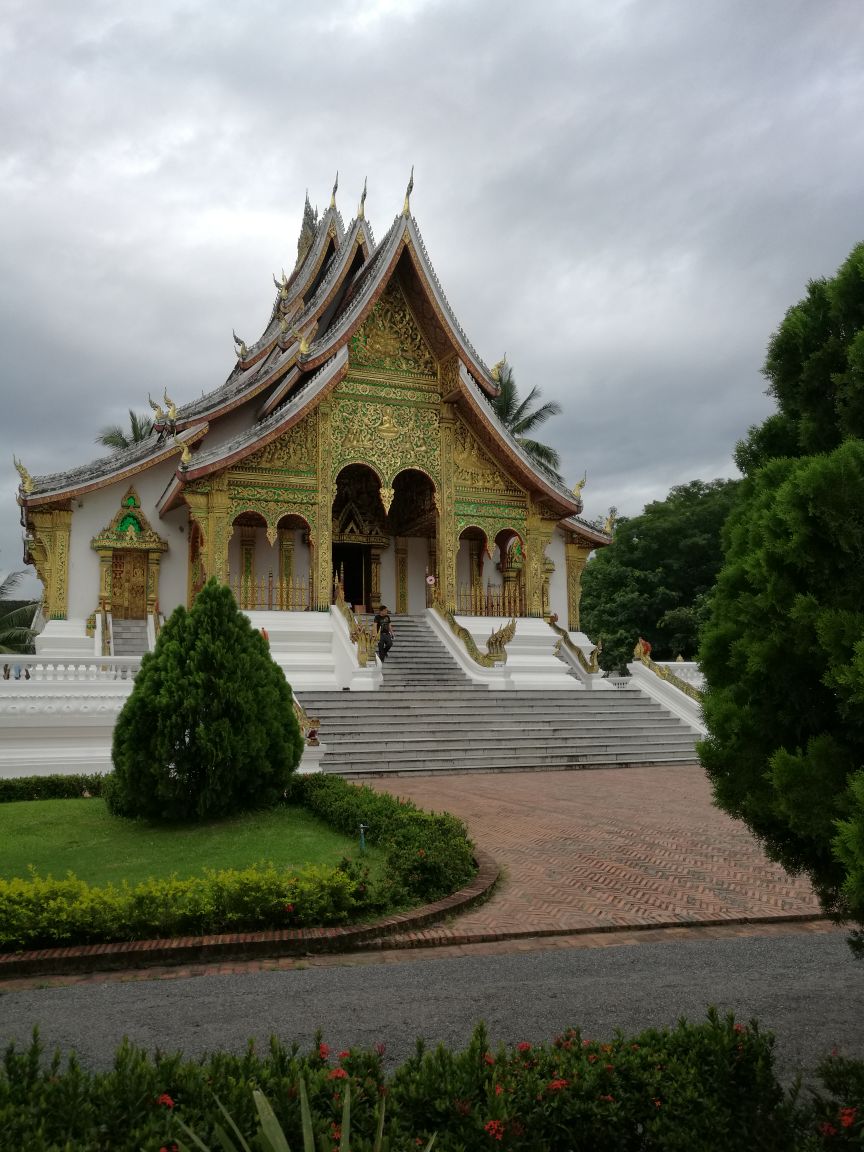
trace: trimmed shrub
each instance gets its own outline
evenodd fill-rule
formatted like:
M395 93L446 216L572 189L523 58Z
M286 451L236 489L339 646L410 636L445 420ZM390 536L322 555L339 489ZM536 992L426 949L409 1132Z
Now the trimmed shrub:
M345 858L336 868L311 866L297 872L280 870L268 863L237 870L208 871L189 878L152 878L136 885L94 887L70 874L62 879L33 875L28 879L0 880L0 949L9 950L148 938L340 924L378 910L378 900L365 870Z
M0 803L9 803L36 800L61 799L78 799L87 794L93 797L101 796L103 786L106 776L101 774L89 775L54 775L8 778L0 779Z
M428 812L417 808L412 802L377 792L365 785L353 784L338 776L317 774L293 778L289 795L291 802L300 803L338 830L350 835L357 835L360 823L365 824L367 841L385 848L387 868L394 887L394 897L412 900L434 899L457 890L473 876L476 869L471 841L464 823L451 814Z
M280 801L302 754L302 740L294 713L291 691L280 668L271 659L266 642L237 608L231 590L212 579L200 592L191 611L178 607L161 631L154 651L145 655L131 695L120 714L114 732L112 753L115 770L105 783L104 794L111 810L117 815L167 821L215 819L247 809L273 806Z
M304 1146L298 1094L301 1076L307 1086L316 1146L338 1146L346 1085L350 1085L351 1148L366 1152L374 1142L380 1098L386 1093L387 1132L391 1149L422 1147L434 1132L440 1152L505 1149L523 1152L739 1152L743 1149L778 1152L860 1145L862 1061L834 1067L836 1090L824 1119L818 1094L816 1107L784 1092L774 1074L773 1039L752 1022L745 1026L710 1011L707 1021L626 1037L618 1033L610 1043L584 1040L576 1029L566 1030L549 1045L521 1044L492 1053L481 1025L466 1050L425 1052L419 1042L416 1054L387 1078L380 1051L353 1050L334 1056L320 1038L305 1056L273 1039L260 1056L250 1044L244 1054L214 1053L196 1061L158 1052L152 1057L124 1042L109 1073L88 1073L72 1058L64 1068L58 1056L46 1063L36 1038L28 1050L7 1049L0 1070L0 1128L7 1147L39 1152L159 1149L184 1141L177 1119L183 1119L208 1146L222 1147L216 1128L226 1124L220 1103L252 1146L260 1127L251 1089L265 1093L292 1149Z

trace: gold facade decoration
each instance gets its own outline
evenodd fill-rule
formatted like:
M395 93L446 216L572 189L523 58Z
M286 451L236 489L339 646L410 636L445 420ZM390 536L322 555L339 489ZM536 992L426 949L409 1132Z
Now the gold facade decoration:
M561 648L566 648L575 658L586 674L600 674L600 669L598 657L603 648L599 644L593 647L588 659L578 645L574 644L567 631L558 624L557 617L551 617L547 621L559 638L556 642L555 650L558 655Z
M26 494L32 493L34 485L33 479L29 472L23 464L17 457L13 456L13 462L15 467L19 474L20 480L20 488Z
M391 487L382 487L380 490L380 498L386 514L389 513L394 497L394 489Z
M351 363L406 373L436 374L436 362L399 286L395 279L391 279L387 287L363 325L351 339Z
M375 471L384 486L390 486L397 473L407 468L417 469L426 473L437 487L440 471L439 434L439 415L436 409L385 405L370 401L362 401L347 395L337 395L332 410L332 450L330 472L332 479L348 464L364 463ZM379 434L383 425L396 433L385 437Z
M270 469L300 473L315 473L317 462L316 458L318 430L314 412L280 436L242 461L233 471L244 474Z
M118 618L140 619L155 613L158 600L159 578L161 553L168 551L168 544L152 528L141 507L140 499L134 487L130 486L121 500L119 509L108 526L91 539L91 547L99 556L99 596L100 610L109 611Z
M491 634L486 644L486 652L481 652L470 632L458 623L452 613L437 599L431 606L442 618L456 637L461 640L470 658L481 667L490 668L505 664L507 659L506 645L515 636L516 626L516 618L512 619L504 626Z
M565 544L565 552L567 583L568 621L568 630L577 632L581 630L580 623L581 577L590 554L594 545L584 537L572 535Z
M66 619L68 603L69 554L72 512L69 508L40 508L27 511L28 535L26 539L27 558L33 563L44 587L45 615L50 619Z

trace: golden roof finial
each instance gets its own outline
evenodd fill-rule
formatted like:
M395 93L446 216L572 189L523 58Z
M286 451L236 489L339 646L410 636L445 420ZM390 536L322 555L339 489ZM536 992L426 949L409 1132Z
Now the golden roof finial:
M236 347L235 351L239 359L244 359L248 354L248 348L245 342L237 336L236 332L232 328L232 334Z
M25 494L30 494L33 490L33 479L29 472L20 460L13 455L13 463L20 476L20 487Z
M490 375L497 384L500 380L502 371L506 363L506 352L505 355L494 365L490 371Z
M164 422L165 413L161 406L156 402L154 402L148 391L148 402L154 413L156 423Z
M367 178L364 178L364 185L362 194L360 200L358 211L358 219L365 219L365 204L367 193Z
M330 208L335 209L336 205L336 195L338 188L338 169L332 190L330 204Z
M180 460L180 467L184 469L187 467L191 459L191 452L188 443L179 441L175 432L174 437L175 446L182 448Z
M587 471L586 469L581 479L573 486L573 494L576 498L581 500L582 491L587 481Z
M167 407L167 416L169 421L174 422L176 421L177 413L177 408L175 403L167 395L167 388L163 388L163 399Z
M414 184L413 174L414 166L412 165L409 181L407 186L403 208L403 215L407 217L410 215L410 196L413 190Z

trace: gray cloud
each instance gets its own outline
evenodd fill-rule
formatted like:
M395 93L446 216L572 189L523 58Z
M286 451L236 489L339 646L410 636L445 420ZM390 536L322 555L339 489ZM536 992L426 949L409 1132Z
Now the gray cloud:
M413 207L442 283L471 340L491 363L506 351L520 383L562 403L565 412L543 430L573 480L587 467L586 511L600 516L611 503L630 515L677 483L732 474L733 443L770 410L760 370L767 338L812 277L831 274L860 236L864 32L857 3L724 0L587 3L390 0L303 5L263 0L160 0L149 6L114 0L12 0L0 37L0 221L0 325L3 419L0 434L0 567L16 566L20 552L12 452L35 473L78 464L94 455L97 429L146 406L146 391L163 387L182 402L220 384L232 366L231 327L250 340L259 335L272 303L271 271L292 267L305 189L323 208L338 167L340 208L349 219L368 174L368 215L380 235L400 208L410 166L416 164Z

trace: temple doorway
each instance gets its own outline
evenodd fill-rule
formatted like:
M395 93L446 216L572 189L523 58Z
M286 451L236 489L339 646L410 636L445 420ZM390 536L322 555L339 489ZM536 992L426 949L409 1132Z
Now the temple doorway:
M369 611L373 609L372 598L372 549L370 545L342 543L333 545L333 571L342 586L345 601L359 611Z
M147 595L148 555L145 551L125 550L115 550L112 555L111 600L112 617L119 619L147 619Z

